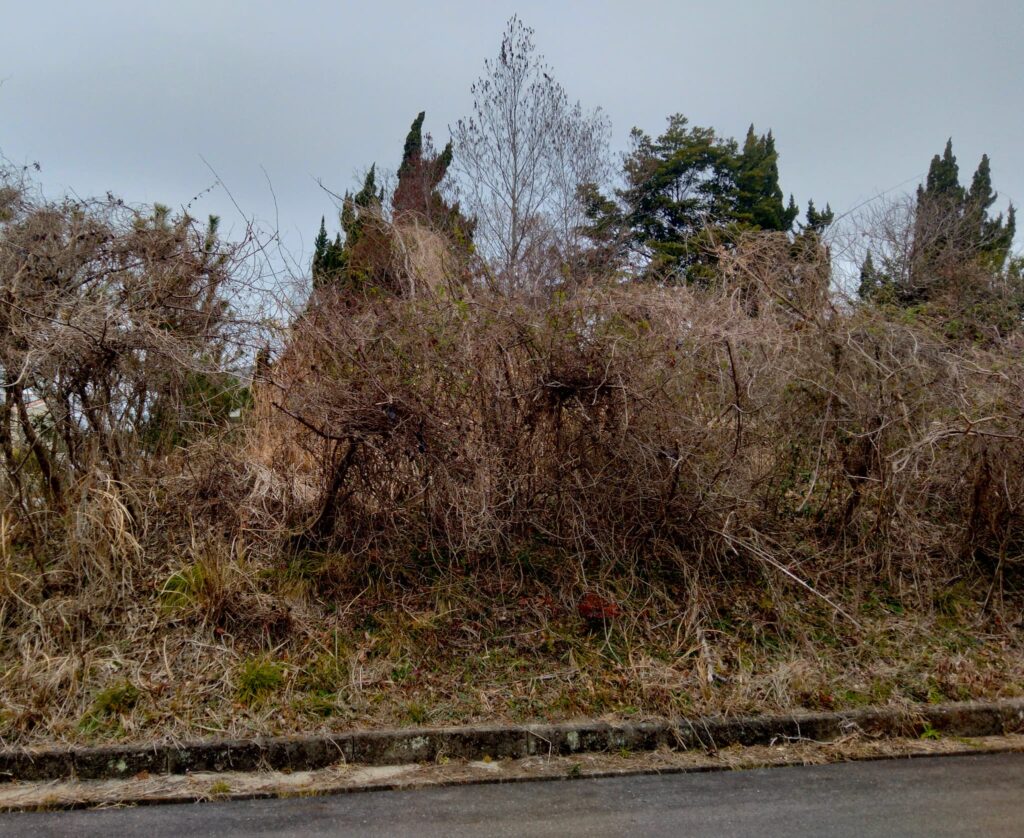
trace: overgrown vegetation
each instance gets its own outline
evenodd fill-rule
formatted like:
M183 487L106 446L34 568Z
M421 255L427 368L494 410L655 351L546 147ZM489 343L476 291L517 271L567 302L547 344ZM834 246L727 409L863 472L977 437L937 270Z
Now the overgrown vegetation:
M1024 579L1024 335L1017 301L1021 266L1011 257L1012 222L987 216L993 197L984 173L949 202L944 223L929 192L878 219L861 299L838 294L826 234L834 215L809 208L803 227L782 201L772 137L751 132L743 149L676 121L657 143L643 136L627 165L631 184L613 200L584 187L577 212L590 208L589 245L580 226L537 263L519 251L488 264L473 247L474 224L443 189L453 149L435 150L414 121L390 203L371 174L341 208L345 238L317 240L311 293L283 330L268 329L247 268L251 242L223 243L216 224L113 200L44 202L16 172L6 172L0 204L0 738L5 742L267 732L340 725L819 707L1017 695L1024 681L1021 584ZM702 227L681 182L694 182L726 214Z

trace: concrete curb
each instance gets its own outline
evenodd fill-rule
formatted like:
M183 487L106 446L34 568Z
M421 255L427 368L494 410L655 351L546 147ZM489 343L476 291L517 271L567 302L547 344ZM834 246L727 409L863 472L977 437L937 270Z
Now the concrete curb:
M100 780L55 780L0 784L0 813L52 811L93 808L272 799L482 785L622 778L636 776L689 774L883 760L930 759L1015 754L1024 758L1024 736L896 738L874 738L856 735L825 743L801 741L727 749L719 752L664 750L626 755L610 752L483 762L451 761L375 767L337 764L311 772L228 772L138 776L126 779Z
M151 774L182 774L198 771L309 771L342 762L376 766L454 759L507 759L627 750L637 752L661 748L715 750L733 745L749 746L801 740L828 742L857 731L875 737L917 736L929 728L948 736L977 737L1024 733L1024 699L990 703L970 702L916 707L907 709L885 708L832 713L730 718L714 717L671 721L562 723L513 726L493 725L363 731L307 736L294 736L237 740L210 740L173 744L23 749L0 749L0 781L34 781L73 778L83 780L128 778L143 772Z

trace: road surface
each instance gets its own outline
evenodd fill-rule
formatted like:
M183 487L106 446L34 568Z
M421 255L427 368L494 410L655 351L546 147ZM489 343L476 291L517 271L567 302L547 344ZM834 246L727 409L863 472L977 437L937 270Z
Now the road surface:
M0 815L0 836L147 836L357 836L671 836L694 835L735 836L1024 836L1024 753L854 763L730 772L555 781L348 794L329 797L140 807L135 809Z

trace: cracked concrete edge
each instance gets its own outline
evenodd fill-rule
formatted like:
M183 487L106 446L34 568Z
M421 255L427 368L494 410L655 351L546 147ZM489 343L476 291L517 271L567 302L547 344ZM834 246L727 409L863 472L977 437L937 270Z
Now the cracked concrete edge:
M779 741L832 741L856 731L875 737L917 736L929 729L949 736L970 737L997 736L1024 732L1024 698L994 702L969 702L901 708L873 708L842 712L728 718L720 717L650 721L588 721L552 724L492 725L354 731L331 734L86 747L0 749L0 781L38 781L71 778L82 780L119 779L141 774L174 775L202 771L309 771L344 762L372 766L433 762L443 759L520 759L533 756L554 756L617 751L644 752L661 748L715 750L735 745L764 745Z

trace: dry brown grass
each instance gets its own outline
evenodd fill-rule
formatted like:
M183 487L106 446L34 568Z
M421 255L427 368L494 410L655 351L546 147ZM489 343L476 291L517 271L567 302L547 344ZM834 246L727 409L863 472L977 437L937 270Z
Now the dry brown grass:
M713 290L579 283L548 299L507 297L429 279L445 259L434 237L408 235L409 294L322 292L294 320L277 359L257 370L252 406L233 424L223 409L228 351L252 334L230 308L232 254L210 249L195 227L84 207L86 220L24 205L4 224L2 260L5 392L0 572L0 742L15 743L251 734L360 725L832 707L1018 695L1024 682L1020 584L1024 553L1024 371L1018 334L976 345L912 315L830 301L823 254L777 237L753 237L723 255ZM39 393L46 397L50 422L27 419L23 406Z

